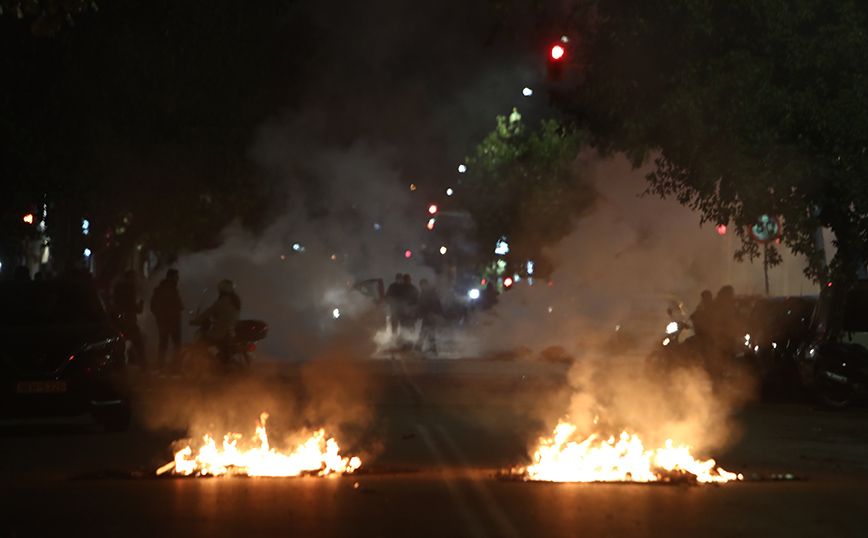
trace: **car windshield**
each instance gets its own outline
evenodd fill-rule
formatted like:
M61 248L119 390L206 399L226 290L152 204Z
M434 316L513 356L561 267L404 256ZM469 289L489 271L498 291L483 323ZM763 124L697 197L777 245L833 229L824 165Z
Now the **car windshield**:
M85 283L59 280L57 281L44 281L22 282L12 281L0 283L0 326L49 325L63 325L97 323L105 319L104 309L94 289Z

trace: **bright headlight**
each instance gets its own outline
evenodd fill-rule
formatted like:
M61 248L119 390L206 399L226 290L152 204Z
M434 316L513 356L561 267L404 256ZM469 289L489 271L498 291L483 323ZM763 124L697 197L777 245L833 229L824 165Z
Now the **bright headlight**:
M671 321L666 327L666 333L668 334L672 334L678 331L679 327L678 323L674 321Z

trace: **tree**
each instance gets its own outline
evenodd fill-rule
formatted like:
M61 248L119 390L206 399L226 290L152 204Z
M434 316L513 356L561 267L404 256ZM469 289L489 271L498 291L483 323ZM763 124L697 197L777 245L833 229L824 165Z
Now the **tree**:
M270 69L283 35L275 21L286 5L271 3L248 5L226 0L211 1L131 0L107 3L98 16L82 17L75 32L58 32L53 39L35 39L27 27L4 16L0 47L7 52L0 60L4 83L0 88L0 136L8 143L0 146L0 172L15 187L16 199L48 205L48 233L54 244L51 251L67 266L81 260L84 246L122 270L136 252L155 251L163 261L180 252L213 247L221 229L235 219L256 226L268 212L266 184L247 154L257 126L271 111L287 76ZM19 218L20 203L6 196L0 210L11 222ZM90 235L82 238L81 225L85 217L90 223Z
M554 120L543 120L538 131L528 132L518 112L514 111L508 118L498 115L496 128L478 145L475 157L468 157L468 178L464 184L466 205L477 226L478 242L491 252L501 237L507 238L510 249L505 256L507 272L523 272L528 260L535 263L535 274L546 277L552 266L543 256L543 248L566 236L572 229L573 219L591 206L596 194L591 184L582 177L575 163L579 151L587 143L587 133L570 126L565 126Z
M98 12L98 5L96 1L74 0L0 0L0 16L14 17L20 21L28 21L33 35L39 37L52 37L65 26L75 27L75 17L90 10Z
M868 4L854 0L668 0L660 3L643 0L578 0L570 32L582 64L576 65L578 85L553 92L556 105L593 133L592 143L605 152L624 151L637 167L653 157L656 169L648 175L648 193L674 198L699 212L701 223L732 224L743 242L735 257L757 257L761 250L746 230L763 214L776 214L783 222L781 242L787 248L810 259L805 273L820 281L827 279L826 269L815 245L817 228L828 227L835 234L837 251L830 266L833 277L852 278L868 258L868 151Z

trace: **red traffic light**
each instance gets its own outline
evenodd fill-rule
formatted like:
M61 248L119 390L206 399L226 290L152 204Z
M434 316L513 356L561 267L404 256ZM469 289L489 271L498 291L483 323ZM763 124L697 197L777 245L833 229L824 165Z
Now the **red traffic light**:
M558 60L563 57L565 53L565 49L561 45L557 44L551 48L551 58L554 60Z
M567 52L565 46L558 42L551 47L549 56L547 60L547 80L551 82L562 82L566 80L567 57Z

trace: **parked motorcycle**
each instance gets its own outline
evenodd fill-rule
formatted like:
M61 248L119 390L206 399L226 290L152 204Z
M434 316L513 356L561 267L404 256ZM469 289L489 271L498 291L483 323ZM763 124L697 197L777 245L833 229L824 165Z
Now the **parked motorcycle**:
M267 324L261 320L239 320L236 324L234 333L225 344L219 345L209 340L206 336L208 329L208 324L200 326L197 332L193 342L186 344L179 349L177 359L181 373L186 378L195 379L208 374L215 374L242 371L249 369L253 353L258 347L258 342L265 338L268 332Z

